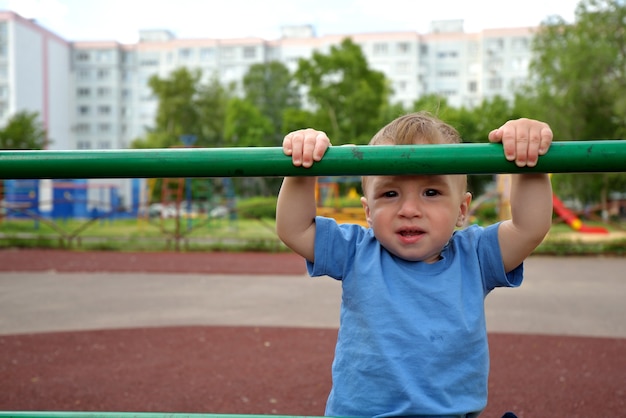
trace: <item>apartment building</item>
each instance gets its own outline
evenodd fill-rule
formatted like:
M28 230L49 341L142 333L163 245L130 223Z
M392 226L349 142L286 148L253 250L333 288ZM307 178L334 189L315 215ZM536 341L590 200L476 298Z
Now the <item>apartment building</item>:
M311 25L283 27L283 37L273 40L254 38L230 39L178 39L168 30L142 30L137 44L123 44L111 41L73 42L64 40L33 22L11 12L0 12L0 124L16 111L26 109L38 111L53 140L50 149L96 149L127 148L134 138L142 136L153 123L157 102L148 86L148 79L155 74L164 77L178 67L200 68L207 79L216 75L222 83L235 82L241 90L241 80L251 65L278 60L294 71L299 58L308 58L315 50L324 53L347 37L360 45L371 67L383 72L391 82L394 92L392 100L408 106L425 94L438 94L446 97L451 105L473 107L484 99L499 95L512 100L515 87L527 76L533 28L490 29L475 33L464 33L462 20L433 22L429 33L397 32L345 34L316 36Z
M70 69L71 43L31 21L13 12L0 11L0 126L5 125L8 119L16 112L25 110L38 112L48 135L50 149L73 149L76 143L71 130L73 119L71 106L72 92Z

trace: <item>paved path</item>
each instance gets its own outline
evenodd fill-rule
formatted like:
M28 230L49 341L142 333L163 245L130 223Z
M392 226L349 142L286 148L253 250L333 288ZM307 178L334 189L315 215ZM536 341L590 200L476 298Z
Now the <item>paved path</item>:
M89 273L48 271L44 272L0 272L0 334L144 327L149 326L228 325L337 328L340 297L340 284L329 278L311 278L304 274L280 275L167 273ZM519 289L497 289L488 296L486 304L489 331L501 332L611 337L626 338L626 258L564 258L532 257L526 264L526 280Z

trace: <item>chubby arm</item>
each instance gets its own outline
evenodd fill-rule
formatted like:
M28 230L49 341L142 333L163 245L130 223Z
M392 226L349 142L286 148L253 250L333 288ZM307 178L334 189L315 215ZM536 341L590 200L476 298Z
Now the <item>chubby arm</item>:
M498 234L505 272L509 272L523 262L542 241L550 229L552 216L552 191L551 184L548 174L533 173L531 174L518 174L513 176L510 201L511 207L511 219L501 223ZM552 141L553 134L548 125L542 122L528 119L521 119L508 122L500 128L493 131L489 134L489 141L494 142L502 142L506 158L521 167L526 166L531 167L535 166L540 155L544 155L548 150Z
M279 238L292 250L312 262L314 261L315 227L316 206L315 193L316 177L288 177L284 179L279 193L276 214L276 228ZM311 167L314 162L321 160L326 150L331 145L326 133L310 129L306 129L289 133L283 140L283 150L286 155L292 157L292 161L295 166L301 166L305 168Z

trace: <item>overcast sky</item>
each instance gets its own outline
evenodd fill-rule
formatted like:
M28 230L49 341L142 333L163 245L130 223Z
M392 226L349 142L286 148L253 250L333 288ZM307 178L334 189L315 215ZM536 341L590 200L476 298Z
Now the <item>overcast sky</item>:
M280 27L284 25L312 24L318 35L390 31L414 31L427 34L431 20L464 19L466 33L492 28L538 26L547 16L558 15L573 23L575 9L580 0L528 0L520 1L494 0L232 0L0 0L0 10L11 10L27 18L35 19L43 26L70 41L95 40L113 40L124 43L137 43L139 29L169 29L179 38L235 38L252 36L267 39L280 38Z

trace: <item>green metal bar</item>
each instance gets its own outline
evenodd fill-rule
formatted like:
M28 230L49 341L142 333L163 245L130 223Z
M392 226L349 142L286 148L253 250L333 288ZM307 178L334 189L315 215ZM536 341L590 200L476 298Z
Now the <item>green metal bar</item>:
M504 159L501 144L417 145L403 146L351 146L330 148L323 160L309 169L294 167L279 147L237 148L211 148L126 150L70 151L0 151L0 179L64 178L128 178L183 177L254 177L350 175L447 174L470 174L544 172L560 173L571 172L626 172L626 140L607 140L603 141L583 141L555 142L546 156L541 157L537 166L533 168L520 168Z

